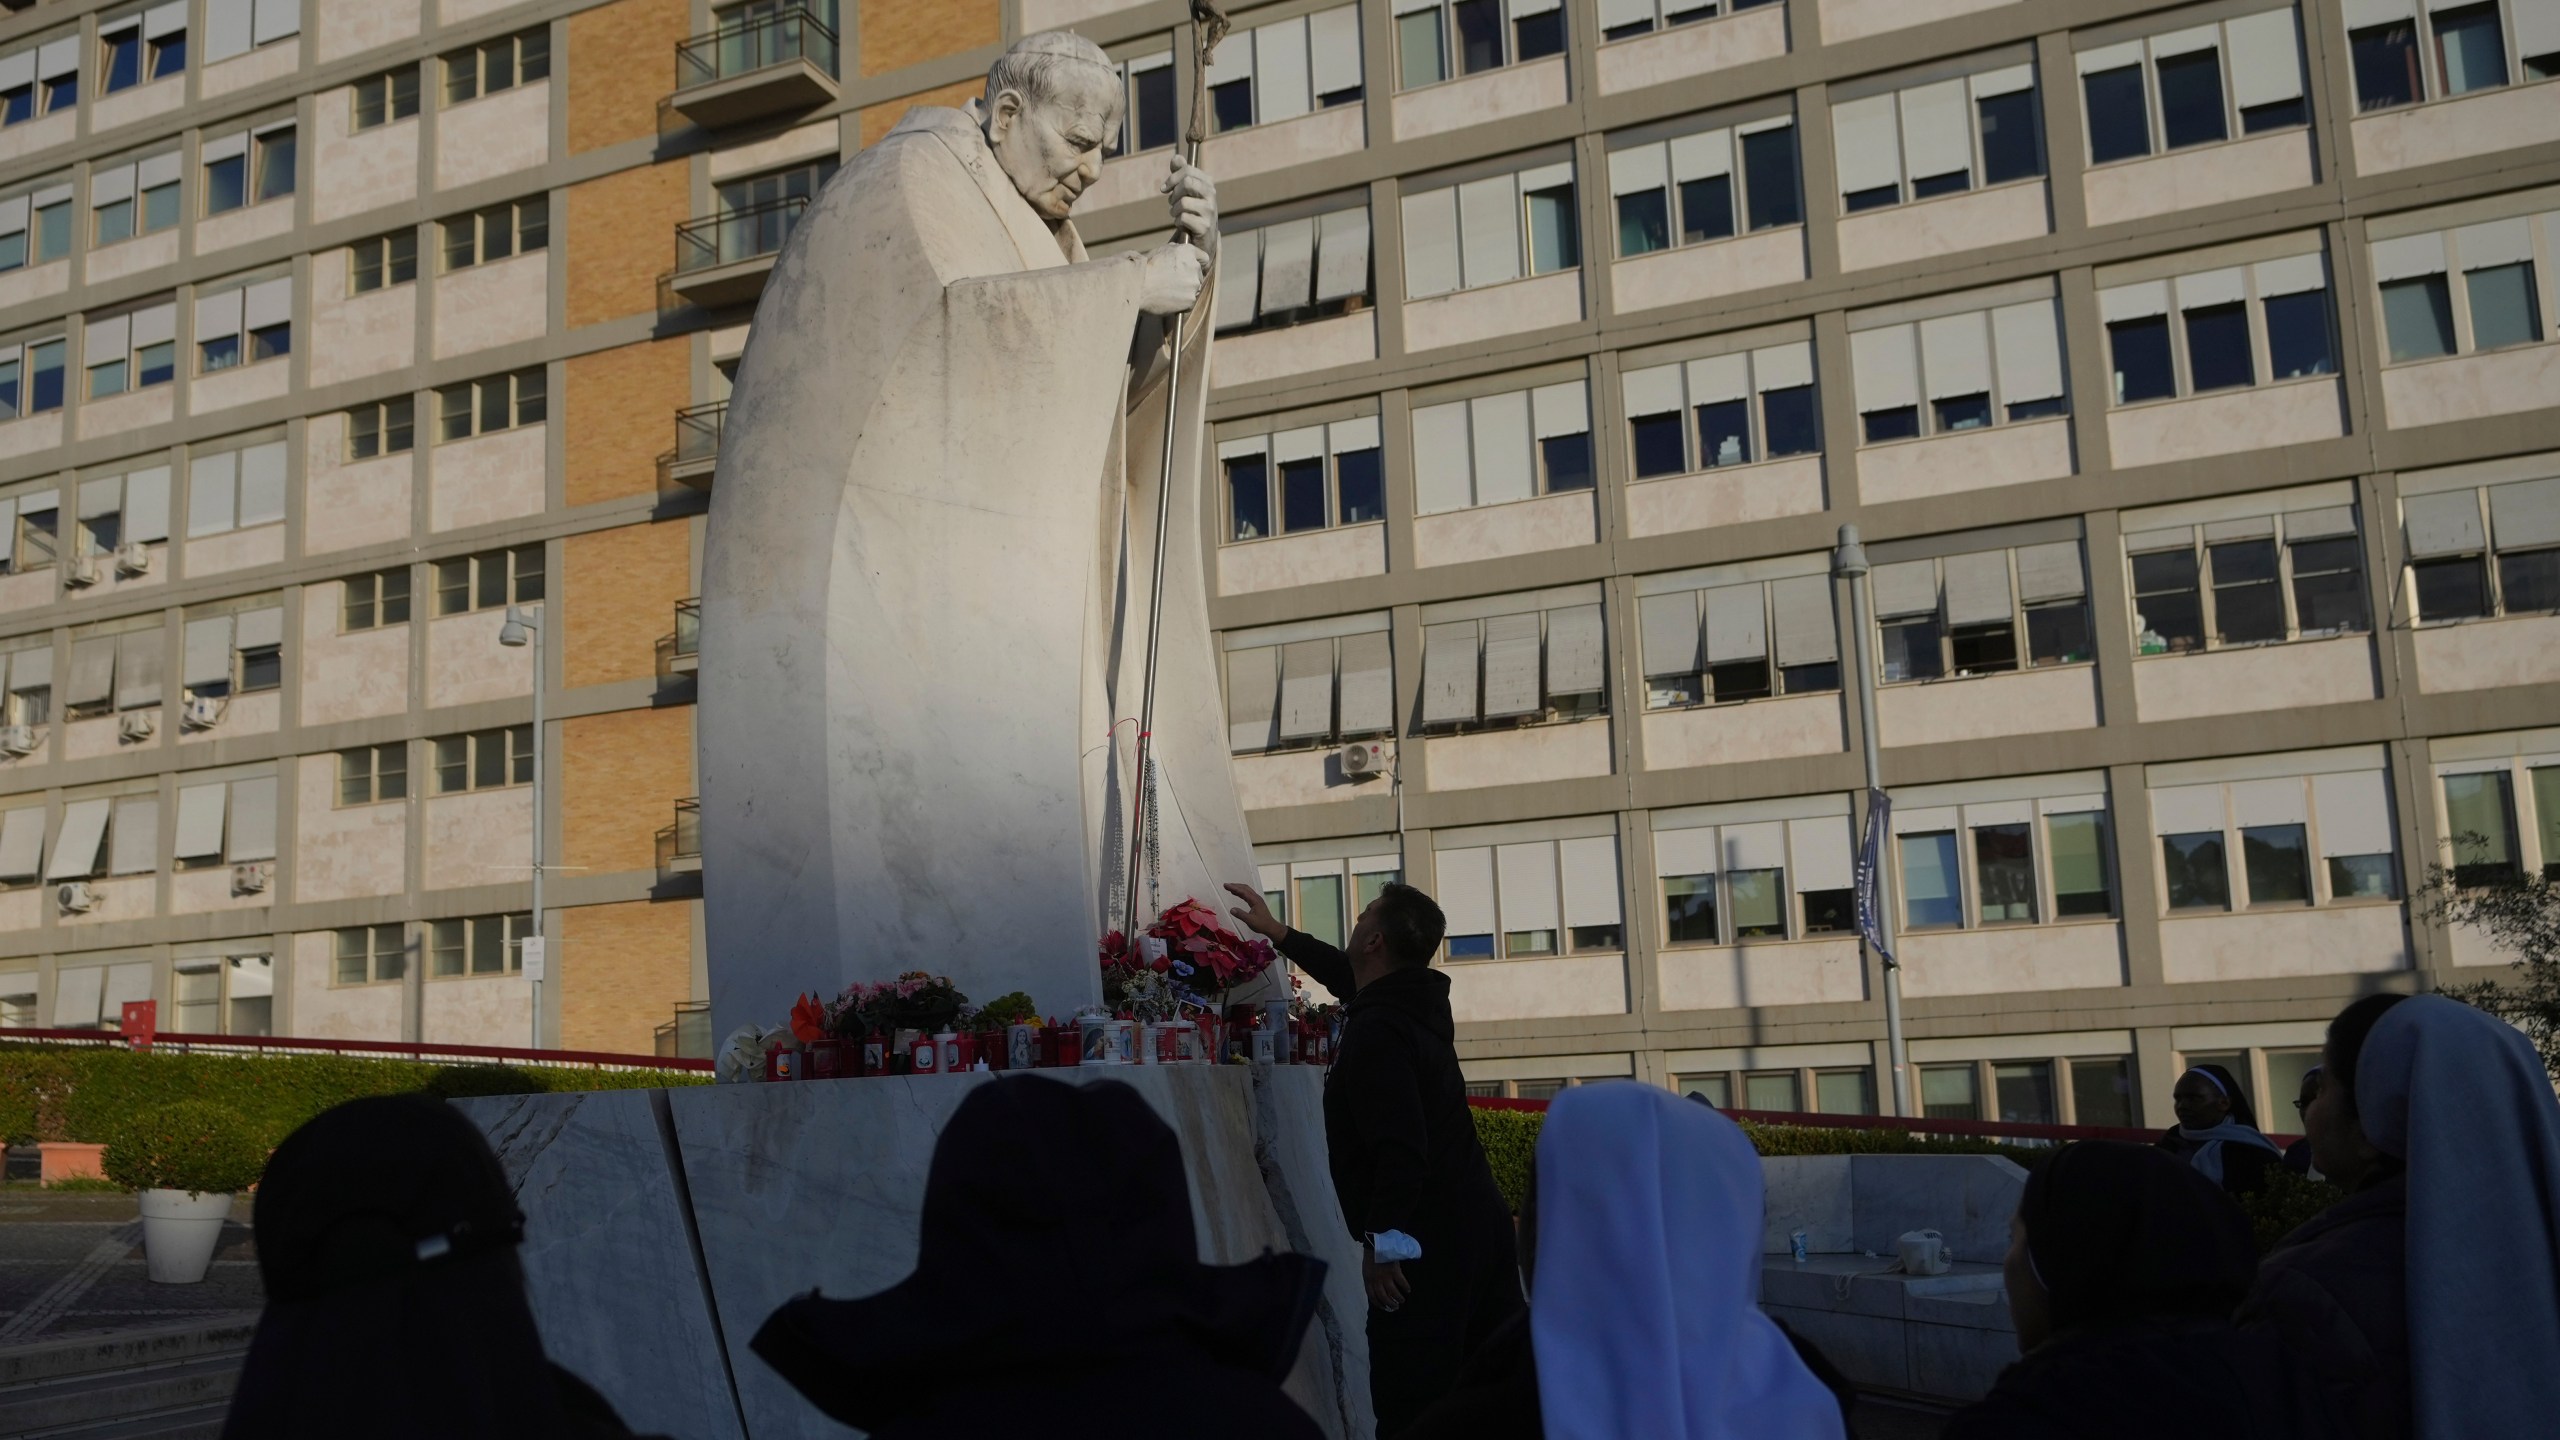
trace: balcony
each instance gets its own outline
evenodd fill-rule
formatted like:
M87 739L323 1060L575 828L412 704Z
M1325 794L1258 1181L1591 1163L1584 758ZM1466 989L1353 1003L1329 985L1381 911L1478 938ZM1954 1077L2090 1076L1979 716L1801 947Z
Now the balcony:
M694 676L698 673L701 612L701 600L697 597L678 601L675 607L675 629L673 635L658 641L659 671L662 679Z
M698 799L688 798L675 801L673 824L656 832L656 865L663 881L682 875L699 875L702 867L700 840L700 811Z
M660 459L662 489L676 485L707 494L711 488L728 405L726 401L684 408L675 413L675 448Z
M681 1002L673 1007L673 1018L655 1028L655 1053L663 1058L714 1059L709 1001Z
M676 228L676 269L669 284L676 297L689 304L709 308L752 302L759 295L789 233L809 203L806 197L793 196L684 222Z
M811 109L837 98L838 36L811 11L797 7L726 24L677 44L674 89L668 104L696 124L706 127L728 126L770 115Z

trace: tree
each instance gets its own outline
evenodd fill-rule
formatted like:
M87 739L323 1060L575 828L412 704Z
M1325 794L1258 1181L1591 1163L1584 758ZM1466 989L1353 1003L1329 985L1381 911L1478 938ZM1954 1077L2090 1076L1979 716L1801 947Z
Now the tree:
M2532 1042L2555 1081L2560 1084L2560 882L2546 875L2522 875L2513 867L2462 866L2460 875L2439 865L2432 868L2417 897L2429 912L2450 926L2470 927L2495 947L2513 953L2511 979L2446 987L2440 992L2514 1024Z

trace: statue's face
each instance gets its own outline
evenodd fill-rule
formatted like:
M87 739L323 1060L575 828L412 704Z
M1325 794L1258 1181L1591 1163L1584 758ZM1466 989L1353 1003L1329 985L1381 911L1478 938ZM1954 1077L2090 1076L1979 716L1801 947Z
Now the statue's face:
M998 95L988 119L987 136L1000 166L1035 210L1051 222L1066 220L1077 198L1098 177L1103 150L1117 131L1122 98L1115 74L1096 67L1076 67L1056 94L1045 100L1027 103L1017 91L1007 90Z

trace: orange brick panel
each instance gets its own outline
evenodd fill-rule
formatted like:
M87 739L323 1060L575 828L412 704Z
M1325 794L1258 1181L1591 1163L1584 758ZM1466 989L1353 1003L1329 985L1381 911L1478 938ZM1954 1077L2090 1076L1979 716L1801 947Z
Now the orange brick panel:
M631 1054L652 1054L656 1027L672 1019L675 1005L691 998L693 924L698 900L642 901L572 908L559 912L560 947L552 963L560 1012L560 1041L565 1048Z
M857 25L863 75L874 75L995 43L1002 37L999 0L859 0Z
M984 79L971 79L919 94L867 107L861 110L859 118L860 144L866 148L880 139L912 108L922 106L944 106L956 108L984 94Z
M670 339L594 352L566 360L563 411L566 437L566 496L572 506L655 492L657 457L674 447L674 413L690 400L690 341Z
M688 163L679 161L624 170L569 188L566 205L568 263L565 302L567 324L572 328L656 310L658 277L672 271L675 227L684 220L688 190Z
M573 14L567 18L567 143L572 154L659 133L659 104L673 89L676 46L687 37L690 8L686 0L618 0Z
M694 795L692 706L673 706L601 713L565 720L561 729L563 864L579 875L608 875L655 868L655 832L674 823L674 801Z
M675 632L675 602L690 596L690 524L677 520L635 525L571 536L564 540L560 601L565 614L564 683L570 687L649 678L657 673L657 643Z

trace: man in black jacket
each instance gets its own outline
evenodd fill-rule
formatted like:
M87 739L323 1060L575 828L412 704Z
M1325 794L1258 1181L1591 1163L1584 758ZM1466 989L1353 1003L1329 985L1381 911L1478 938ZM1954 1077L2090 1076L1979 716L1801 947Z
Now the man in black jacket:
M1253 885L1226 886L1243 903L1233 916L1274 942L1305 974L1346 1001L1346 1021L1323 1101L1331 1171L1346 1223L1364 1247L1372 1392L1379 1437L1390 1440L1455 1385L1466 1357L1522 1306L1513 1225L1477 1139L1457 1058L1447 975L1431 968L1446 924L1431 898L1410 886L1392 884L1362 912L1343 950L1279 923Z

